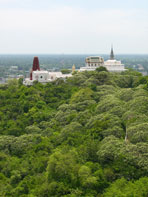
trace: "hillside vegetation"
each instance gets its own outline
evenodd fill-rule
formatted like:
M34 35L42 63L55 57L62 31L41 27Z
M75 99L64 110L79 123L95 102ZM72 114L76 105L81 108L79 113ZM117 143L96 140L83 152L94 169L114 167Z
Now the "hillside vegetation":
M70 78L65 81L59 80L43 85L39 83L35 82L33 86L29 87L22 85L22 81L10 81L8 85L0 86L0 196L21 197L123 197L148 197L148 78L134 71L129 70L119 74L98 70L96 71L79 73Z

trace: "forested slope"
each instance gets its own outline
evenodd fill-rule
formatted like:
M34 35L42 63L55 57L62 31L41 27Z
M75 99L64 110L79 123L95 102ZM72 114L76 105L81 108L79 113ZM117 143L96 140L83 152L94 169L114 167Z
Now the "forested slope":
M119 74L98 70L96 71L79 73L68 79L66 81L60 80L44 85L37 83L30 87L22 85L21 80L17 81L10 81L8 85L0 86L0 196L20 197L59 197L63 196L68 197L133 197L148 197L148 90L148 77L143 77L138 73L134 71L128 71Z

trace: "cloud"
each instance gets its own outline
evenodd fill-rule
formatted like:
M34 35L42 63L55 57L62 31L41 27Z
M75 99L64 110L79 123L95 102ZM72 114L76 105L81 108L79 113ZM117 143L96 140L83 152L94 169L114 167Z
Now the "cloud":
M127 41L127 45L131 42L131 46L135 41L138 45L141 37L141 43L147 41L147 24L146 20L135 20L135 17L140 16L139 11L135 10L125 11L117 9L99 9L94 11L90 11L79 8L76 8L65 6L59 8L43 10L10 9L0 10L0 27L1 35L0 42L2 43L4 51L9 50L27 52L27 47L29 52L45 52L54 53L58 52L75 53L85 53L101 51L99 52L105 52L105 48L108 43L109 46L112 42L119 43L123 47Z

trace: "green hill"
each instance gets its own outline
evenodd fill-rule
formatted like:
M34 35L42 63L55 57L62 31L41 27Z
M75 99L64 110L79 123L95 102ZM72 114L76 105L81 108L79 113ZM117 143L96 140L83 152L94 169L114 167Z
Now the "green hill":
M148 197L148 77L143 77L137 72L130 70L119 74L96 70L98 71L86 72L75 74L70 78L65 81L59 80L44 85L37 83L30 87L23 86L21 81L10 81L8 85L0 86L0 196L21 197L99 197Z

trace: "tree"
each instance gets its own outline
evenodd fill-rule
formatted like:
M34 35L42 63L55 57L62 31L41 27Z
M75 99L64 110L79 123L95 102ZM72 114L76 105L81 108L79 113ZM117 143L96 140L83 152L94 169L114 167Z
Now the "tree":
M62 74L68 74L72 72L71 70L67 69L63 69L61 70Z
M126 197L133 196L137 197L141 196L146 197L148 194L148 178L142 178L137 181L133 182L129 182L123 178L119 179L110 186L103 195L105 197L115 197L113 196L120 197Z
M77 153L73 150L69 151L71 152L64 153L60 151L56 151L55 153L50 156L47 169L47 176L48 182L54 181L63 182L69 184L73 186L77 184L77 177L76 179L77 170L78 166L79 166L76 161L77 155Z
M105 68L107 67L101 66L95 69L97 70L95 71L100 72L104 71L108 72L109 71Z
M83 88L85 89L80 89L79 91L72 95L72 97L70 101L70 103L76 103L81 102L87 100L92 100L93 96L93 91L89 88Z

